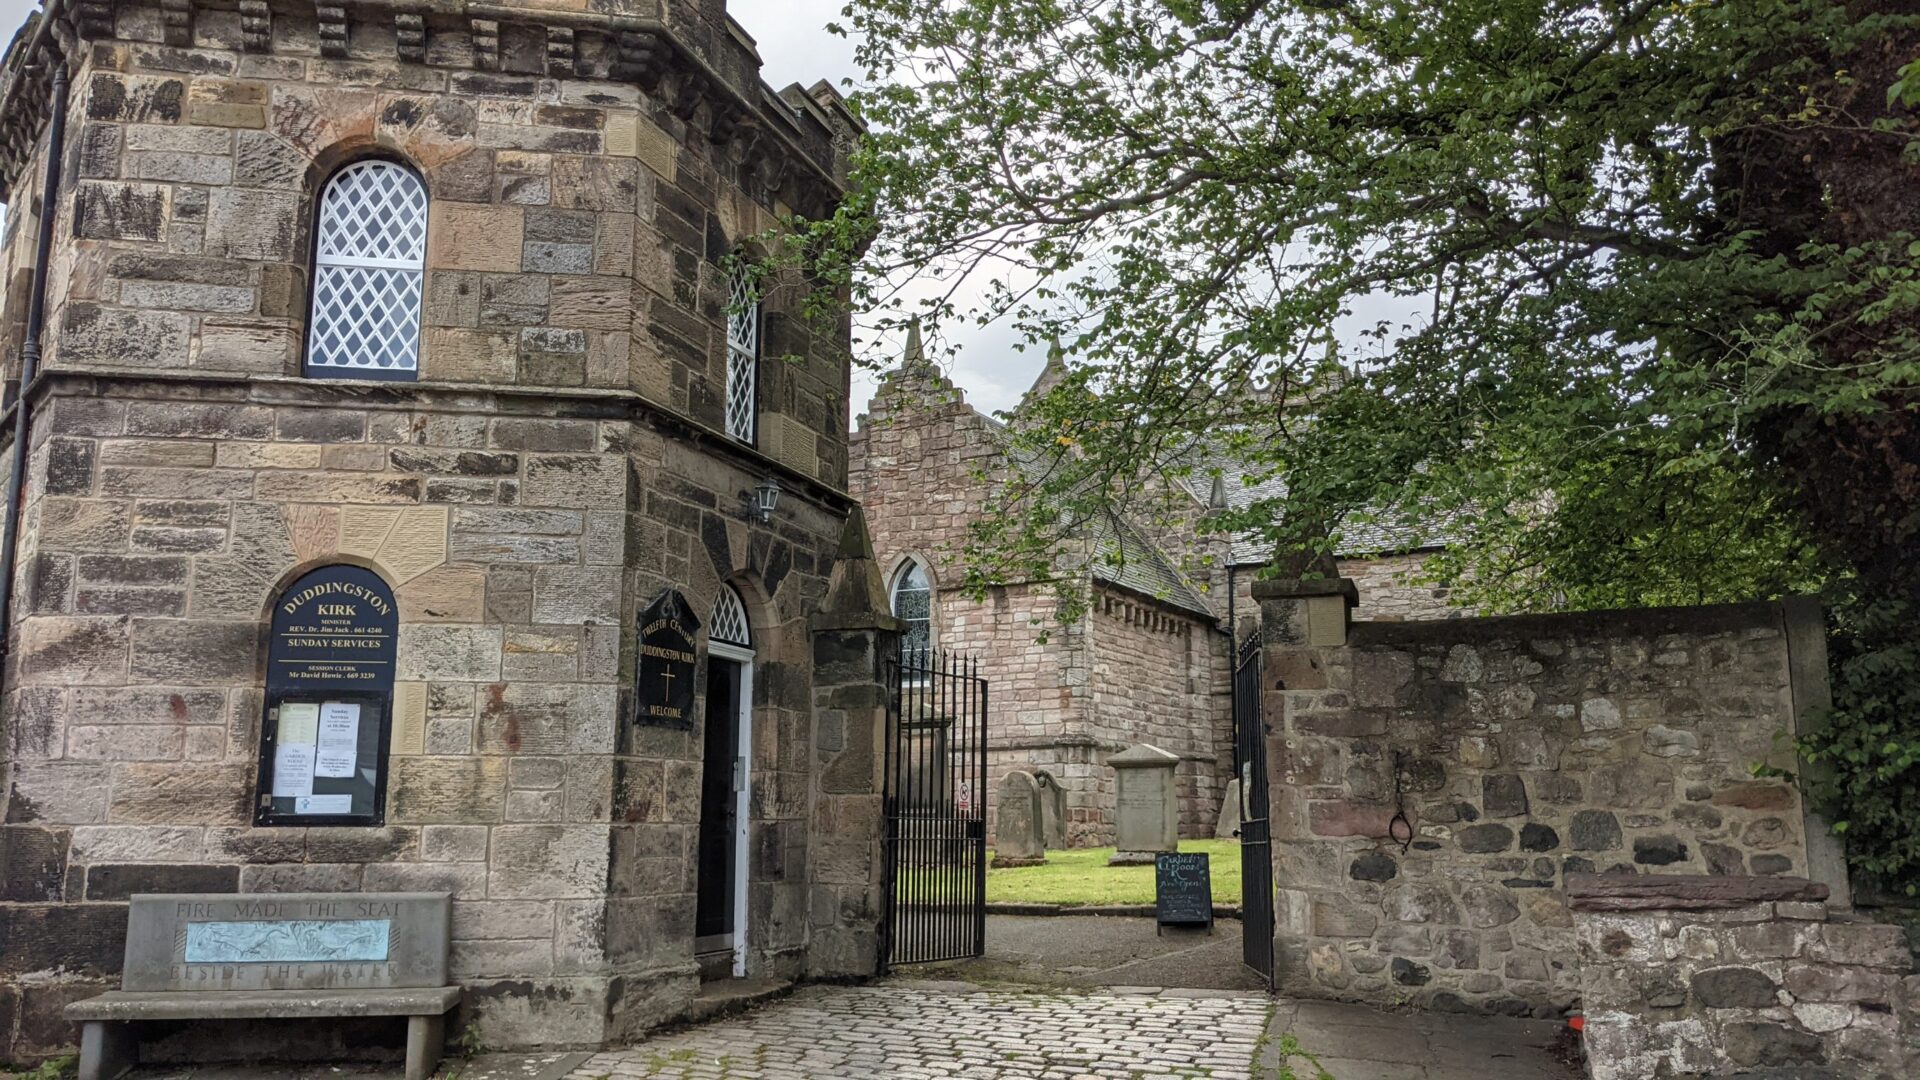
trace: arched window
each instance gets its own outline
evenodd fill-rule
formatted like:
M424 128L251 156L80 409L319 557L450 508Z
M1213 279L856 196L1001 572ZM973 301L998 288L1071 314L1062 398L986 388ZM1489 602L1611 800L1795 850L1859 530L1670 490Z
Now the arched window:
M388 160L364 160L345 166L330 179L321 196L314 251L313 297L305 367L308 376L373 379L413 379L417 375L426 246L428 198L424 183L412 170Z
M890 592L891 612L904 624L901 636L902 657L912 666L924 666L932 643L932 593L930 579L924 566L917 559L909 559L896 572Z
M748 649L752 647L749 624L744 604L736 590L723 584L716 598L709 623L709 641Z
M755 443L757 436L757 375L759 363L759 337L760 303L755 284L747 273L736 270L731 278L727 326L727 380L725 404L726 434L748 444Z

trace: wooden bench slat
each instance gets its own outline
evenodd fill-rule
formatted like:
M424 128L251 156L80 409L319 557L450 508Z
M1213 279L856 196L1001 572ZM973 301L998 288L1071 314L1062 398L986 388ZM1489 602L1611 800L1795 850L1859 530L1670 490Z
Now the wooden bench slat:
M458 1004L462 992L460 986L424 988L361 990L279 990L267 991L143 992L113 991L67 1005L64 1016L73 1022L205 1019L248 1019L442 1015Z

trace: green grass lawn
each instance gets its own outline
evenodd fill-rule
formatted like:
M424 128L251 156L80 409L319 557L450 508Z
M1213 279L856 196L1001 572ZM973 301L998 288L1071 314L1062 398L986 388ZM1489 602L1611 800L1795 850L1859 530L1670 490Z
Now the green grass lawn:
M989 902L1049 903L1073 906L1151 904L1155 902L1155 874L1153 865L1107 866L1114 849L1110 848L1049 850L1046 865L988 870L985 899ZM1208 852L1214 903L1238 905L1241 899L1241 871L1239 843L1229 840L1183 840L1179 848L1184 852Z

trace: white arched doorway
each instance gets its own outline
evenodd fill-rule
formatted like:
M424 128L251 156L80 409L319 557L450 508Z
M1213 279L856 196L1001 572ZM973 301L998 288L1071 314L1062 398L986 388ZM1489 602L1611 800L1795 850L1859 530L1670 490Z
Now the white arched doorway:
M742 978L747 972L748 882L752 727L753 646L745 605L735 588L722 584L708 623L708 662L700 826L697 851L696 952L704 956L730 951L732 975Z

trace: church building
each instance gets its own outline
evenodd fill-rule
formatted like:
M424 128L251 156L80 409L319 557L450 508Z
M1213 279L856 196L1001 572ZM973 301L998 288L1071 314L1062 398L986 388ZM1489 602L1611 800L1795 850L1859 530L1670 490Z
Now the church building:
M1058 552L1064 570L1052 579L996 582L983 602L966 594L963 551L971 524L986 512L995 478L1021 466L1006 451L1003 424L967 403L963 392L923 355L915 336L901 365L886 374L852 438L850 489L864 507L893 613L903 622L903 647L951 650L975 656L995 689L988 720L989 801L1008 770L1045 773L1065 794L1065 841L1070 848L1113 844L1116 773L1104 763L1112 754L1141 741L1177 755L1182 837L1212 837L1233 769L1230 614L1243 640L1258 622L1252 587L1273 553L1257 540L1189 530L1171 533L1119 512L1064 541ZM1421 563L1447 541L1443 526L1419 535L1379 527L1349 526L1338 554L1339 574L1359 584L1357 618L1375 621L1456 617L1465 612L1449 602L1447 592L1417 583ZM1175 494L1198 520L1216 497L1237 508L1273 495L1272 484L1246 486L1224 455L1198 440L1193 451L1202 464ZM1062 584L1089 590L1085 613L1062 626L1057 597ZM1057 348L1027 396L1043 392L1064 374ZM1206 472L1215 463L1227 476L1217 492Z
M686 1015L704 986L733 979L847 978L876 970L882 897L880 665L897 645L878 597L847 476L848 328L802 321L797 286L748 271L756 240L790 214L817 219L837 206L858 126L831 87L766 86L752 37L714 0L481 3L49 0L7 50L0 94L0 195L7 203L0 338L8 395L5 644L0 733L0 1060L29 1060L75 1042L63 1005L118 985L131 895L159 893L450 892L452 977L465 991L454 1025L491 1047L607 1044Z

